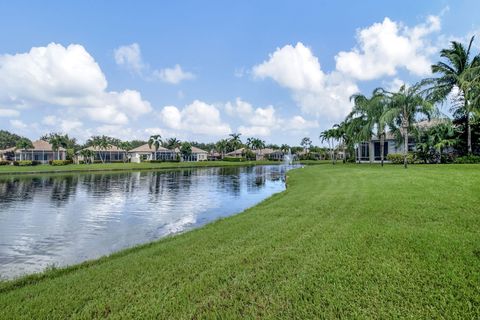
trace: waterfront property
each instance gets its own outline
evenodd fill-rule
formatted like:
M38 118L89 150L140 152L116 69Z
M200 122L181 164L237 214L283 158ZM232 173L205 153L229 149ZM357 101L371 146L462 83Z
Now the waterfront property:
M268 159L271 154L275 152L276 151L270 148L263 148L261 149L251 149L249 150L255 154L255 160L264 160ZM240 158L245 157L245 155L248 149L246 148L240 148L226 154L225 156L229 157Z
M192 146L190 155L186 156L181 154L180 148L176 148L175 151L180 157L181 161L207 161L208 159L208 152L199 148Z
M174 151L160 146L156 151L153 145L149 146L149 144L145 144L133 149L128 152L131 160L131 162L138 163L145 161L159 160L164 161L173 161L177 160L177 153Z
M76 155L76 162L79 163L88 160L91 162L99 161L102 162L118 162L122 161L124 162L128 160L128 154L125 150L113 145L108 146L110 147L104 148L90 146L82 150L89 150L93 152L93 156L89 159L85 159L83 155L81 154L81 150L77 152Z
M15 161L20 161L24 160L35 161L41 163L47 163L53 160L66 160L66 150L60 146L57 150L53 150L52 145L46 141L42 140L38 140L33 142L32 141L33 148L21 149L13 147L4 150L0 150L0 153L2 160Z

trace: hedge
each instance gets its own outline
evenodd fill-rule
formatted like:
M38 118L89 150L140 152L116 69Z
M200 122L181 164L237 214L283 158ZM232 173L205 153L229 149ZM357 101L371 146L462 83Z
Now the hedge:
M73 162L70 160L51 160L53 161L49 161L49 164L53 166L59 166L71 164Z
M0 166L3 165L8 165L11 163L8 161L1 160L0 162Z
M238 162L246 161L246 159L242 157L225 157L224 156L223 161Z
M480 156L472 155L466 155L468 156L457 157L454 162L458 164L469 164L480 163Z
M391 154L387 154L387 161L389 161L394 164L403 164L404 162L404 155L400 153L389 153ZM407 155L407 163L411 164L414 163L414 158L413 154L409 153Z
M15 161L12 163L16 166L34 166L42 163L39 161L23 160L19 160L21 161Z

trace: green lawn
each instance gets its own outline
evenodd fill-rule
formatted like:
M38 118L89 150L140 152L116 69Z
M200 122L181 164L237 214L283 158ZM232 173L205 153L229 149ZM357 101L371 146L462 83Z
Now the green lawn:
M205 167L234 166L265 165L263 164L281 164L277 161L249 161L239 162L217 161L205 161L201 162L183 162L145 163L109 163L87 164L89 165L82 164L76 165L76 164L61 166L42 165L32 166L16 166L6 165L0 166L0 175L5 174L45 173L66 172L72 172L83 171L87 172L92 171L109 171L132 170L172 169L178 168Z
M269 318L274 319L351 318L480 319L480 165L417 165L405 170L401 166L339 165L307 166L289 173L287 190L238 215L215 222L199 229L72 268L50 271L40 276L34 276L0 284L0 319L124 318L129 319Z

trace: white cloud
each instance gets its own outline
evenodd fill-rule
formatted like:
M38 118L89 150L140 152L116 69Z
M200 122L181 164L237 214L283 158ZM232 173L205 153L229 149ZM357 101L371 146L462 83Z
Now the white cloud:
M307 129L316 128L320 127L318 121L314 120L307 120L302 117L297 115L290 119L286 121L286 122L283 127L284 130L288 130L303 131Z
M81 121L74 119L61 119L54 115L47 115L49 116L45 116L42 120L42 124L43 124L50 127L54 127L56 131L59 131L65 133L70 133L77 130L78 129L82 128L83 124Z
M237 131L241 133L245 136L261 136L265 137L271 135L274 130L290 131L298 131L318 127L318 123L316 120L310 121L305 120L302 116L296 115L289 119L285 119L281 117L277 116L275 108L270 105L264 108L255 108L248 102L244 101L240 98L236 98L235 103L229 102L225 104L225 109L227 114L240 120L245 123L238 127Z
M20 120L10 120L10 124L13 128L18 129L24 129L28 127L25 123Z
M303 112L314 115L327 117L329 119L336 120L345 116L351 110L350 96L358 91L356 84L352 82L349 78L337 72L327 74L322 71L317 57L315 57L310 49L299 42L294 46L288 45L277 49L274 53L270 55L269 59L261 64L254 67L253 72L254 76L261 79L268 78L272 79L282 86L291 90L293 99L299 104Z
M185 80L190 80L196 78L193 73L184 71L180 65L178 64L171 68L167 68L156 70L152 70L148 64L143 61L140 47L136 42L131 44L118 47L114 51L115 62L119 65L123 66L148 80L157 79L170 84L177 84Z
M0 108L0 117L5 117L9 118L13 117L17 117L21 114L20 113L18 110L5 108L6 109Z
M118 65L122 65L128 68L137 74L141 73L145 66L142 61L142 59L139 45L136 43L134 43L129 45L121 46L114 50L114 55L115 61Z
M52 43L44 47L34 47L29 52L12 55L0 55L0 103L13 107L35 107L49 105L73 108L79 116L84 114L93 120L108 123L127 123L129 118L135 118L151 111L150 103L142 99L139 92L132 90L126 90L121 92L107 91L107 81L99 66L83 46L74 44L64 47L59 44Z
M177 84L181 82L181 81L188 80L196 78L195 77L193 73L183 71L180 65L176 64L173 68L167 68L160 70L155 70L153 73L154 76L163 81L169 83L173 84Z
M428 40L428 36L432 33L439 31L441 27L439 16L428 16L426 22L410 28L400 23L390 20L387 16L382 23L376 23L368 27L357 32L357 40L358 46L347 52L343 51L338 53L335 58L337 70L345 74L360 80L369 80L379 78L383 76L394 76L399 68L403 68L416 75L422 76L430 73L430 68L431 62L429 58L436 49Z
M170 129L186 131L195 134L218 136L223 136L229 134L231 130L230 126L222 121L219 110L213 105L197 100L186 106L181 110L174 106L165 106L160 113L160 117L163 123Z

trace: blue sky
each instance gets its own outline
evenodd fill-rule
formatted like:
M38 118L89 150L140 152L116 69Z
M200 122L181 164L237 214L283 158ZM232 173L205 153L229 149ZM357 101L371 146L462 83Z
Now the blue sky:
M317 144L320 131L341 120L350 108L349 95L359 91L368 93L375 87L382 86L394 89L402 82L412 83L428 75L429 65L438 60L438 50L453 40L467 41L469 36L480 33L478 18L480 2L476 1L380 1L239 1L235 3L223 1L182 1L167 3L155 1L99 1L34 3L19 1L0 4L0 117L0 127L35 139L46 132L59 131L67 132L83 141L93 134L105 134L125 139L146 138L151 134L158 133L165 137L175 136L183 140L215 141L233 132L241 132L244 137L257 136L268 142L298 144L302 136L310 136Z

